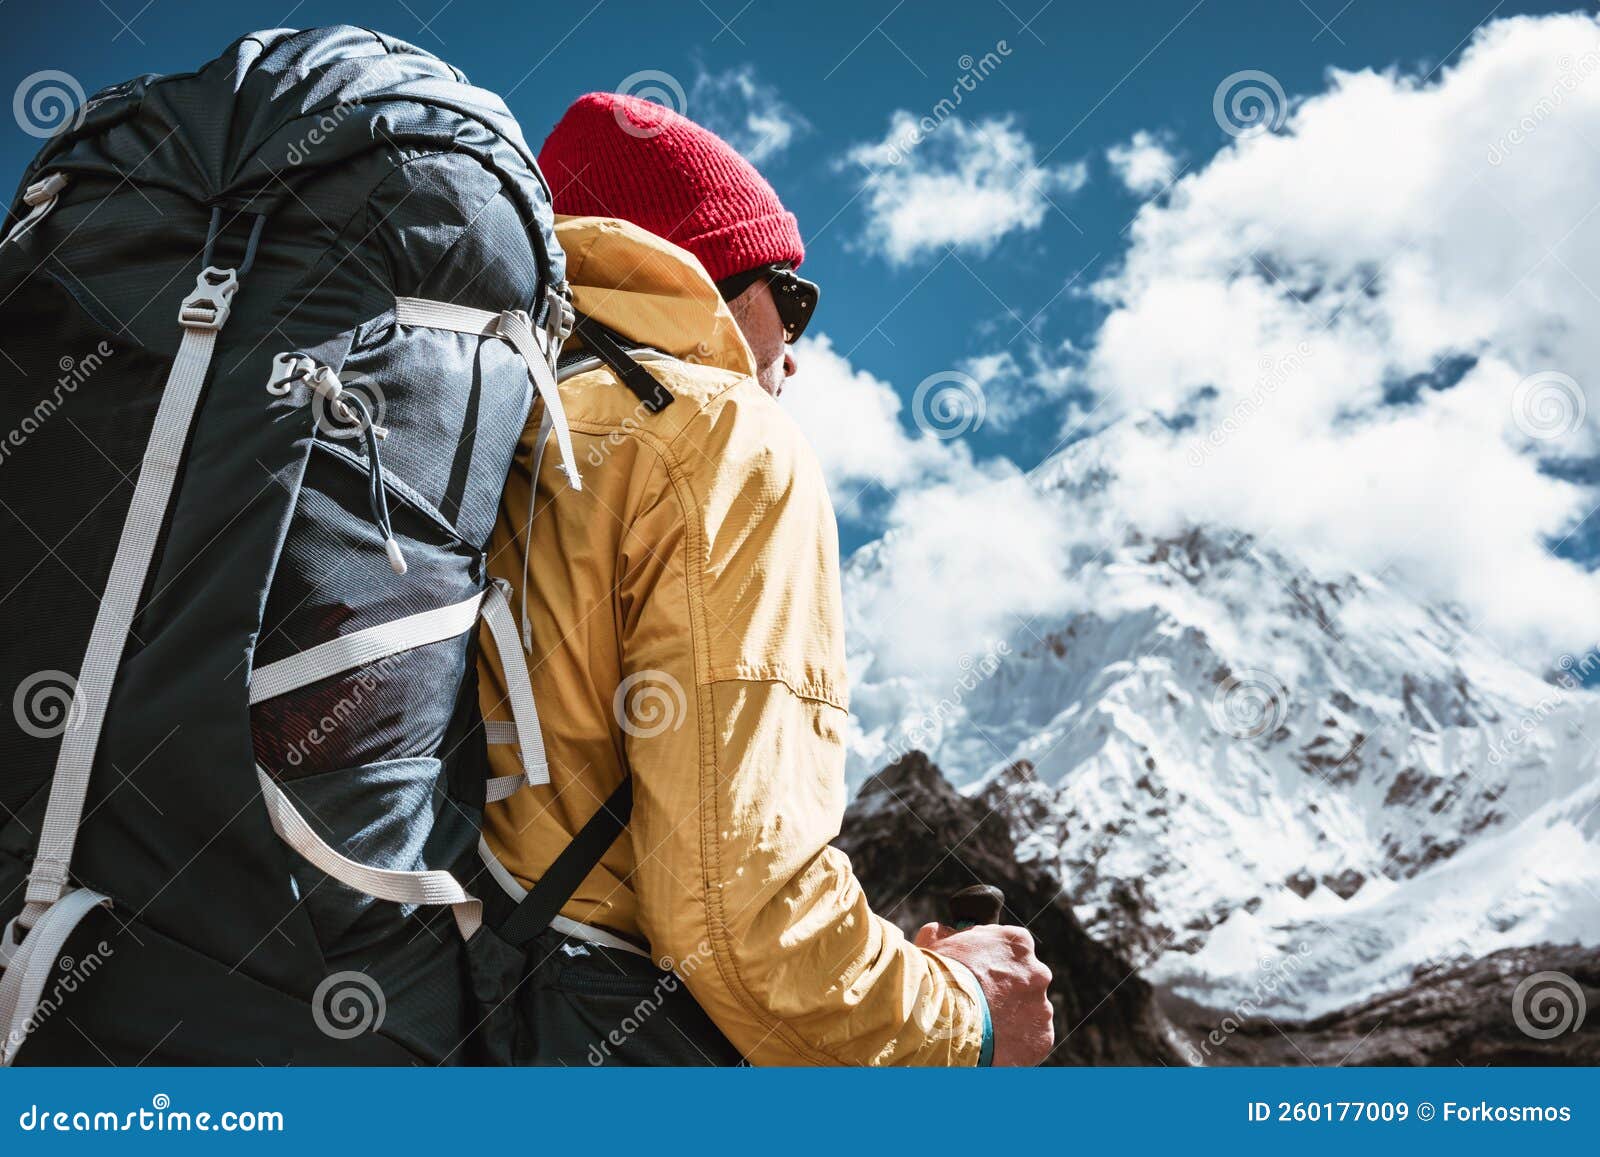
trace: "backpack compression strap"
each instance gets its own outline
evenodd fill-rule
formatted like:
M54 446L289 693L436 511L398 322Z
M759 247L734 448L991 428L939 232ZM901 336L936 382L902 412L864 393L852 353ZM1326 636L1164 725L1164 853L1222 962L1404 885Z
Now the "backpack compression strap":
M621 833L625 830L632 809L632 776L626 773L622 781L536 883L498 930L500 937L513 946L525 945L546 929Z
M251 268L266 217L256 214L243 260L236 269L212 266L213 246L223 227L221 208L213 211L195 289L181 301L178 316L182 336L161 394L107 581L74 689L72 710L81 714L62 739L22 910L0 931L0 1032L0 1066L11 1065L20 1049L50 973L68 936L89 912L112 903L106 894L70 885L70 869L107 708L138 603L173 495L192 421L205 388L218 335L228 319L241 276ZM35 208L16 229L30 229L51 209L64 184L45 180L28 190Z

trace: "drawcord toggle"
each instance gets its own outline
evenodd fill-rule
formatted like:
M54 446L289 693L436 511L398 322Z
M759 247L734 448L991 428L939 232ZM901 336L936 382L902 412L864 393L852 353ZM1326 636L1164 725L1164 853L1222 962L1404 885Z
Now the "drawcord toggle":
M369 504L374 522L383 537L385 554L391 569L396 575L405 575L408 569L403 552L394 535L388 507L379 442L390 432L375 422L369 407L359 392L345 390L336 373L327 366L321 366L300 355L280 355L274 364L287 369L285 375L268 383L267 391L280 396L286 394L294 381L303 380L325 401L328 411L339 420L356 427L364 439L369 466Z

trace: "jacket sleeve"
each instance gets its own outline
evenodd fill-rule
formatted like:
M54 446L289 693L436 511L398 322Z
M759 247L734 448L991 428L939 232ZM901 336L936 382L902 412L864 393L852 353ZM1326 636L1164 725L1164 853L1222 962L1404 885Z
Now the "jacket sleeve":
M962 966L910 944L894 925L873 913L844 853L832 847L845 806L843 727L847 712L836 528L819 468L799 432L771 399L746 381L658 451L661 458L624 539L617 603L624 678L613 706L636 787L632 835L641 925L657 957L667 959L728 1039L754 1064L977 1064L985 1040L987 1012L974 976Z

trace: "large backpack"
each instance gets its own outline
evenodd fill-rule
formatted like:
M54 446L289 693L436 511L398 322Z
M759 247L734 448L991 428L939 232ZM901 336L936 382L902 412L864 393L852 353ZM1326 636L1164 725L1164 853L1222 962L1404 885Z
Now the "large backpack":
M514 619L487 573L485 550L508 469L536 392L573 485L579 485L554 384L555 355L571 319L546 186L505 104L426 52L363 29L342 27L247 35L196 73L134 80L97 94L29 166L0 253L0 691L0 995L5 1063L435 1063L479 1060L466 944L482 917L458 870L473 859L483 805L548 776L524 664L506 670L525 776L490 782L474 670L480 617L503 655L521 655Z

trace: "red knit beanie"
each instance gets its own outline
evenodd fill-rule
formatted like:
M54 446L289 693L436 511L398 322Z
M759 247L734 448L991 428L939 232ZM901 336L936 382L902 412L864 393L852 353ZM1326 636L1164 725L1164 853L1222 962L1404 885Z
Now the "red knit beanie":
M607 92L584 95L572 104L546 140L537 160L552 190L555 211L564 215L593 215L625 219L695 254L714 282L768 263L788 262L798 266L805 255L795 216L785 210L771 186L744 157L713 133L663 105L624 94Z

